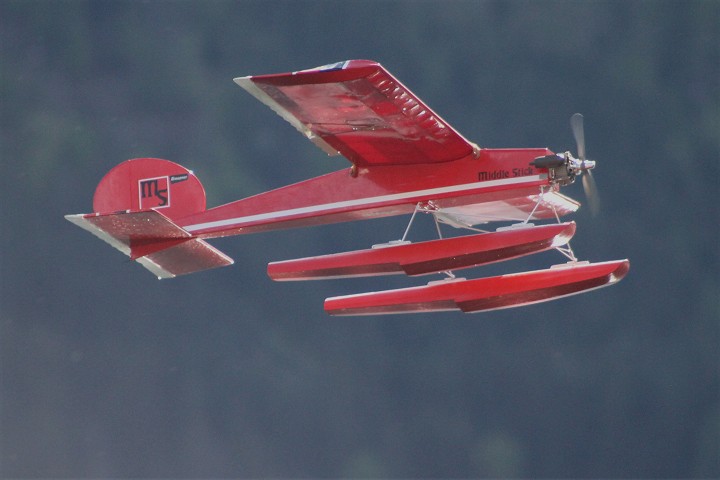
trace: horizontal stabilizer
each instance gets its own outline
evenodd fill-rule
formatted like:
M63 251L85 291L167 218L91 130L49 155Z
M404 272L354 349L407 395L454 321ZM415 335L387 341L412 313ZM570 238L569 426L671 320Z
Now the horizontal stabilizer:
M100 238L142 265L160 278L170 278L180 275L233 264L233 260L203 240L195 237L155 210L147 210L132 212L122 212L107 214L89 214L67 215L66 219Z
M370 249L269 263L267 272L270 277L278 281L326 279L399 274L414 276L472 267L506 260L547 250L554 247L565 245L575 233L575 222L538 226L526 225L510 227L502 231L413 243L406 242L392 243Z
M479 279L451 279L430 283L424 286L328 298L325 302L325 310L332 315L370 315L400 313L415 313L458 310L468 313L522 306L541 302L576 294L614 284L623 278L629 270L629 260L621 260L593 264L582 262L573 262L548 269Z

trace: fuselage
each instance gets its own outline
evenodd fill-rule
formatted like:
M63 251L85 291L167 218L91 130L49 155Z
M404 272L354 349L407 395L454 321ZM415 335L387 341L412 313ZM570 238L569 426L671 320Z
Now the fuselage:
M576 210L579 204L559 194L548 178L547 169L531 167L530 162L535 158L553 153L545 148L527 148L523 149L480 149L476 153L454 161L428 164L394 165L348 168L226 204L177 220L178 225L197 237L209 238L296 227L375 218L412 213L419 204L426 210L442 212L462 218L473 224L485 223L491 221L511 221L564 215ZM538 202L542 191L543 200Z

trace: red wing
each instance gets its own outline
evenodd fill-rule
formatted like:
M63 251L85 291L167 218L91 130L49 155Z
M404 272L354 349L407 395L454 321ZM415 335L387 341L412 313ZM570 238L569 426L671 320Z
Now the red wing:
M341 154L357 166L430 163L456 160L472 153L478 147L463 137L428 107L378 63L365 60L351 60L300 72L235 78L237 83L276 112L330 155Z

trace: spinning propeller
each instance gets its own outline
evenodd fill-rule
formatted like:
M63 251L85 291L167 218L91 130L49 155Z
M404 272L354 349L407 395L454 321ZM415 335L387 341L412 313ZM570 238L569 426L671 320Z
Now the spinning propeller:
M595 161L586 160L585 155L585 145L583 119L583 115L579 113L575 113L570 119L571 127L576 142L580 165L578 170L582 173L586 173L582 177L582 182L585 193L588 200L588 204L592 214L597 215L599 208L599 196L597 186L594 178L592 174L592 170L595 166Z
M576 112L570 119L571 128L576 142L578 158L573 157L570 153L550 155L537 158L530 164L538 168L547 168L553 180L562 185L566 185L572 183L577 175L582 175L582 182L592 215L596 215L599 210L599 196L597 186L591 171L595 166L597 162L585 159L585 145L583 115Z

